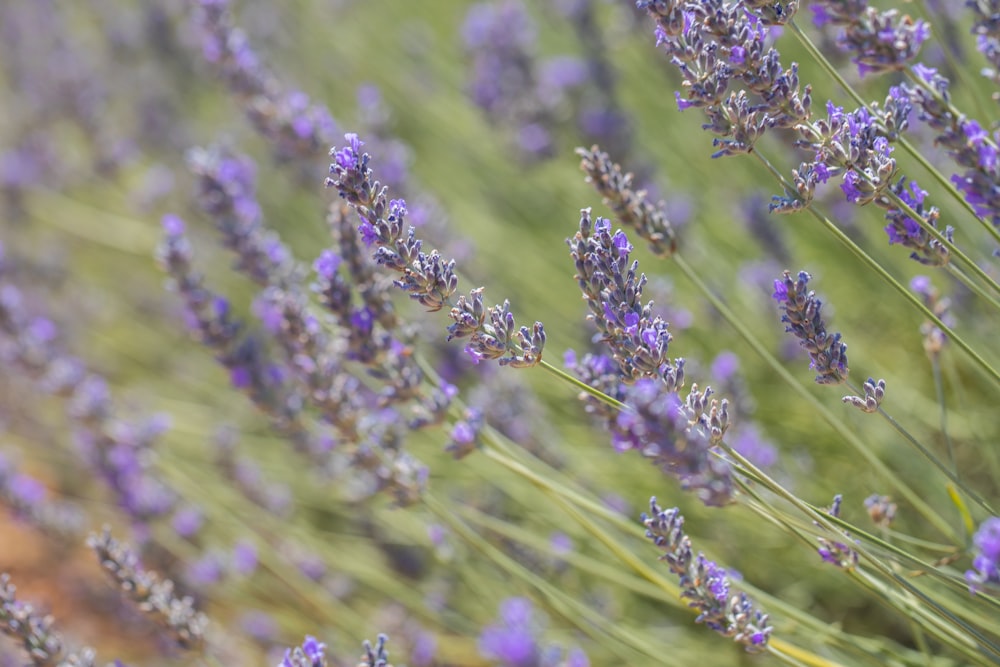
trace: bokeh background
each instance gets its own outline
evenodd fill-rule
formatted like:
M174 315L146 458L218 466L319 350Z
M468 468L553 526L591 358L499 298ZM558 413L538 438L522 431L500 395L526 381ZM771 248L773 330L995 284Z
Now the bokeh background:
M351 471L319 472L296 455L186 328L180 302L155 259L164 213L186 219L198 269L253 327L255 286L232 270L233 261L195 201L195 182L184 159L193 146L222 146L253 158L264 219L307 268L331 241L324 217L337 192L325 189L326 153L282 160L247 120L246 105L204 53L195 2L5 0L0 5L0 113L3 279L21 288L32 309L57 323L59 346L105 377L121 424L163 424L149 463L204 520L196 540L179 537L168 518L139 528L126 520L78 457L66 399L48 395L11 364L0 373L0 453L8 464L42 481L49 497L84 511L86 531L112 524L120 538L147 543L146 562L161 568L211 616L215 657L180 655L104 581L83 540L47 535L13 512L0 513L0 569L13 575L20 596L53 613L70 644L95 646L100 660L142 665L195 660L274 664L307 634L322 638L345 665L357 660L361 640L385 631L395 665L486 665L476 639L509 596L531 598L545 642L583 648L593 664L653 664L649 657L607 639L607 626L640 636L663 665L771 663L695 624L691 612L623 565L613 546L656 569L658 551L635 532L593 517L616 535L616 545L600 544L538 485L479 452L457 461L444 451L448 428L415 433L408 448L428 466L434 496L482 541L467 540L423 504L397 509L388 496L361 497L351 488ZM483 284L490 303L509 299L521 325L540 319L549 333L545 359L560 366L565 349L589 350L593 334L565 242L577 229L581 207L610 215L583 178L574 148L600 142L660 201L677 229L683 255L714 294L898 475L959 526L961 521L941 478L884 423L841 404L842 389L813 385L807 357L784 335L770 285L785 269L810 271L830 328L844 334L854 379L887 378L889 411L945 459L941 401L923 345L922 317L807 215L768 216L767 203L780 186L749 156L716 159L698 111L677 112L679 80L653 42L651 23L627 2L556 0L494 3L509 14L500 35L482 33L483 7L453 0L233 2L231 19L283 91L302 91L333 114L336 145L346 131L385 137L372 163L397 165L413 198L429 203L428 237L459 262L464 291ZM708 509L638 456L615 454L604 431L588 421L574 387L538 369L488 368L459 381L464 399L507 404L544 476L554 472L636 525L651 496L683 510L695 544L756 589L848 633L910 648L915 642L907 624L797 540L739 505ZM671 324L673 354L688 359L688 380L717 387L738 405L748 454L798 496L819 507L843 493L845 519L872 529L862 502L869 494L893 492L759 357L685 276L633 239L648 295ZM948 348L941 358L946 423L959 471L986 497L996 497L996 390ZM531 56L535 76L600 63L577 87L510 85L492 116L473 103L478 55L505 37ZM978 67L966 16L907 4L907 11L927 11L938 32L924 59L973 81L955 90L956 104L995 119L995 103L975 80ZM817 205L903 284L928 270L885 241L880 210L848 207L834 186ZM931 274L966 336L992 355L996 323L946 274ZM420 334L415 352L437 366L466 363L458 342L447 348L443 313L424 313L399 299ZM828 100L853 105L787 34L777 41L786 63L798 60L817 109ZM860 80L825 35L814 38L849 80L871 99L883 99L891 80ZM256 487L273 505L257 506L231 482L223 451L256 470ZM761 149L785 174L804 157L779 136L766 138ZM894 530L933 542L935 533L902 502ZM580 606L569 605L497 562L502 553ZM979 259L992 251L983 238L960 227L955 240ZM809 629L774 612L776 632L808 644ZM307 555L323 563L324 577L312 581L293 565ZM933 159L938 149L918 133L911 139ZM943 221L963 215L942 196ZM12 665L14 649L0 637L0 654ZM525 126L545 127L543 149ZM606 627L585 619L579 608L596 611ZM240 551L254 553L252 567L240 567ZM906 173L924 183L918 166L906 164Z

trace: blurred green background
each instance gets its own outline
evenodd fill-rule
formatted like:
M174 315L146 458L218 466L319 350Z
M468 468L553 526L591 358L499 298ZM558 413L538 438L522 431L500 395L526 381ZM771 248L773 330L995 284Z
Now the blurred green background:
M441 522L424 506L395 510L384 497L358 503L298 462L204 348L190 339L154 259L161 214L174 211L187 218L198 268L248 318L255 288L231 270L232 259L192 200L193 182L183 163L188 147L220 143L255 157L264 217L307 267L329 243L324 210L337 193L323 189L326 161L303 168L278 163L201 54L186 3L97 1L54 5L42 32L5 42L0 137L10 151L38 138L45 176L9 193L1 226L8 276L31 290L62 328L66 347L108 378L122 417L169 413L172 425L157 447L157 471L206 512L206 530L199 545L187 544L162 525L155 534L170 558L182 561L247 540L257 546L262 566L254 575L189 590L199 596L234 658L257 664L311 633L352 657L360 640L387 631L395 664L415 664L411 652L421 631L437 636L437 664L489 664L476 652L476 636L508 595L530 596L549 618L546 638L586 649L594 665L650 664L649 658L610 640L575 611L507 571L455 532L435 547L427 528ZM284 86L329 106L342 133L366 127L356 105L359 86L375 86L382 93L390 131L408 146L412 182L438 200L450 243L467 245L460 266L465 290L484 284L489 304L509 299L520 325L542 320L548 334L546 360L560 366L565 349L587 350L592 335L564 240L576 232L581 207L610 215L583 179L573 149L583 143L570 107L561 110L552 158L529 162L516 152L512 131L485 118L466 97L469 58L460 37L469 2L294 0L235 3L234 19ZM815 386L803 355L791 354L769 287L783 269L810 271L830 329L845 335L854 379L886 378L888 411L945 459L939 404L920 329L923 318L805 213L766 220L789 248L787 263L747 225L781 189L751 156L716 159L697 110L679 113L673 95L680 81L653 44L652 25L625 2L595 2L604 55L614 67L619 100L633 125L635 165L678 218L681 252L702 279L826 406L930 504L961 525L942 479L883 422L841 404L842 388ZM597 497L617 496L634 524L652 496L683 510L696 548L737 571L753 586L846 632L914 645L907 624L777 526L767 525L742 506L708 509L639 457L613 453L607 435L587 420L574 388L537 369L501 369L530 387L538 441L562 463L560 473ZM457 462L443 452L447 431L422 432L410 447L431 469L430 489L484 538L613 627L643 637L667 665L768 663L702 627L650 583L632 588L615 574L643 583L534 484L479 453ZM871 494L893 492L758 356L670 261L655 258L633 239L653 299L674 314L672 353L689 359L688 383L714 384L710 364L722 352L736 353L755 424L780 453L771 473L799 497L819 507L844 494L844 519L872 530L861 501ZM3 447L56 492L84 504L94 524L121 521L98 487L79 476L61 406L4 372L2 396ZM996 498L996 390L950 348L941 357L948 427L963 478L988 498ZM267 480L289 485L296 508L288 518L265 516L225 483L211 452L220 426L234 430L242 454L254 457ZM885 242L880 210L845 208L834 186L819 206L902 283L928 271ZM80 591L80 603L61 602L60 626L76 641L97 646L102 658L154 663L155 643L130 641L124 629L149 637L145 626L95 629L82 619L101 615ZM525 2L538 33L537 56L591 55L556 2ZM79 576L41 542L35 563L0 548L0 570L10 569L43 599ZM933 283L952 298L959 329L991 360L997 320L942 272ZM343 586L340 599L289 571L286 538L320 555ZM814 110L830 99L853 106L787 34L777 42L785 63L801 60L800 79L813 85ZM991 248L941 195L942 220L957 227L956 242L981 259ZM780 137L767 137L760 148L785 174L805 158ZM253 642L239 624L254 609L272 614L276 630L265 640ZM634 534L608 526L634 557L656 568L657 549ZM895 531L931 540L940 538L902 502ZM442 315L415 313L432 357L448 323ZM34 11L31 0L6 0L0 16L9 28ZM776 634L809 645L809 630L775 612ZM884 99L889 80L859 81L842 59L841 68L870 100ZM82 118L78 109L52 107L69 90L91 105L93 118ZM572 558L554 553L548 541L557 530L573 539ZM956 103L979 111L982 90L957 88ZM924 184L924 176L900 156L904 171Z

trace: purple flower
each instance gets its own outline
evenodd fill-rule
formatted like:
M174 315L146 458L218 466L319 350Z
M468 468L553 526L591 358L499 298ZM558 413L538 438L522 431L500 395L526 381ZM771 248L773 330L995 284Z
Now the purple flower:
M336 161L331 163L327 186L336 188L347 203L357 211L364 225L371 225L370 237L375 248L374 259L377 264L401 276L393 284L430 310L436 311L450 305L449 317L455 322L448 328L448 339L469 338L467 350L473 359L497 359L499 364L517 367L528 367L540 363L546 337L543 325L537 321L532 328L517 327L508 302L488 309L483 302L481 287L453 300L458 284L455 260L445 260L437 250L423 252L423 241L417 238L415 228L405 223L407 208L403 199L390 199L386 188L374 180L374 173L368 166L370 156L366 153L359 156L360 142L355 135L345 135L350 146L331 152Z
M781 319L786 325L785 331L792 334L800 340L799 345L808 352L811 360L810 368L817 371L816 382L820 384L838 384L846 381L848 373L848 365L846 353L846 345L841 342L841 335L837 333L831 336L827 333L821 313L822 302L815 297L815 291L806 291L810 275L802 270L796 279L792 279L790 271L785 271L782 279L773 281L775 290L773 297L779 304L783 312Z
M524 598L510 598L501 602L499 623L485 627L479 638L479 651L484 657L500 661L506 667L533 667L537 665L540 648L536 640L537 627L533 621L533 611L531 602Z
M641 304L643 288L647 281L645 275L637 275L638 262L630 261L631 244L621 229L611 235L609 221L599 217L592 224L589 209L581 211L580 229L573 238L567 240L577 272L575 277L591 311L587 318L599 328L602 341L610 347L613 357L618 363L623 377L632 380L662 376L671 364L667 352L672 337L667 329L667 323L652 313L652 303Z
M310 636L306 636L302 645L290 649L286 649L284 657L278 667L326 667L327 663L325 653L326 645L320 642L314 637Z
M857 566L859 558L857 551L850 545L856 542L847 531L841 531L842 538L846 538L846 542L839 539L829 539L825 537L817 537L820 546L817 550L823 561L843 569L851 569ZM831 517L839 517L842 503L842 496L838 493L834 498L832 504L826 511ZM817 526L821 524L814 522Z
M993 516L987 519L981 523L973 538L975 553L972 563L973 569L966 571L965 576L970 588L970 593L974 594L984 588L992 588L1000 585L1000 517Z
M258 563L257 549L253 544L246 541L240 541L234 546L231 560L233 571L240 576L248 576L256 570Z
M703 554L693 555L690 537L683 531L684 519L677 508L662 510L653 497L650 502L650 514L641 514L641 520L646 528L646 536L665 553L660 558L679 579L682 596L699 614L696 620L723 635L745 645L747 651L756 652L765 648L772 630L768 615L757 609L745 593L730 595L729 578L724 568L709 560Z

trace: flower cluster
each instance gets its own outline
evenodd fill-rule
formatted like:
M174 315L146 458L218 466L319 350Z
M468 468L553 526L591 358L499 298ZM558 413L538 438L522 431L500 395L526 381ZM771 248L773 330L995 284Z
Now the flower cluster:
M844 569L851 569L857 566L859 558L856 550L847 543L837 540L831 540L824 537L817 537L820 546L818 552L823 561ZM834 498L832 504L826 511L832 517L839 518L842 501L842 496L838 493ZM843 536L850 540L850 535L847 531L843 531Z
M327 179L327 187L335 187L348 204L356 209L362 221L357 230L368 247L375 246L374 258L377 263L403 276L393 283L432 312L451 305L449 316L454 322L449 328L449 340L469 338L466 350L476 363L485 359L495 359L502 365L517 367L532 367L540 362L546 338L542 324L536 321L532 328L517 327L508 302L488 308L484 304L481 287L452 300L459 284L454 260L444 260L437 250L425 253L413 227L406 224L407 206L403 199L389 199L387 189L374 179L374 173L369 167L370 155L361 151L362 142L352 133L344 136L349 145L330 151L335 160L330 166L331 177Z
M800 340L800 345L809 353L811 361L810 367L819 373L815 379L818 384L838 384L846 381L849 370L846 353L847 345L841 342L841 336L838 332L831 336L827 333L821 313L822 302L816 298L814 291L807 291L807 284L811 276L802 270L794 280L789 271L785 271L782 279L775 280L773 297L779 304L783 312L781 320L787 325L785 330Z
M326 106L312 103L304 91L282 91L282 84L265 66L252 48L244 31L234 25L228 0L192 0L193 20L201 39L202 56L215 68L226 85L241 101L248 118L258 131L269 139L279 159L288 160L295 157L318 158L335 135L336 124Z
M1000 25L997 20L997 16L1000 11L1000 5L994 0L966 0L965 4L972 12L974 16L974 22L971 31L976 37L976 47L985 57L992 67L981 70L982 75L995 84L1000 83Z
M605 204L610 207L621 224L634 229L639 236L648 242L650 251L658 257L669 257L677 250L677 241L674 229L661 207L655 206L647 199L645 191L632 189L633 177L632 173L624 173L619 165L613 162L608 154L595 145L590 149L577 148L577 154L582 157L581 168L586 175L586 180L602 197Z
M16 588L11 582L8 574L2 573L0 577L0 631L18 643L31 664L41 667L52 665L65 665L75 667L92 667L97 664L93 650L86 648L68 654L64 653L63 640L59 633L54 630L54 619L50 616L39 615L31 604L16 599Z
M864 500L864 504L873 523L879 527L887 530L896 517L898 507L888 495L873 494Z
M125 594L135 602L141 610L148 614L169 631L181 648L196 650L204 646L208 619L203 613L195 609L193 599L188 596L180 597L175 593L173 581L161 578L157 573L144 569L140 564L138 558L132 550L112 537L109 529L105 528L101 534L90 535L86 543L94 550L102 567Z
M815 3L810 5L814 13L814 23L819 27L826 25L838 26L842 29L836 41L840 47L855 54L853 60L862 76L872 73L880 74L902 69L915 57L923 44L930 37L930 26L926 21L913 19L907 15L901 15L894 9L880 12L868 4L867 0L836 0Z
M500 605L498 622L486 626L480 635L478 645L480 654L489 659L494 660L504 667L589 667L589 661L585 653L577 648L571 649L563 656L563 651L556 646L546 647L540 642L541 624L531 602L525 598L515 597L504 600Z
M993 516L983 521L973 538L973 543L976 550L972 565L974 569L968 570L965 574L966 579L973 594L985 588L1000 586L1000 517Z
M680 580L682 597L699 613L696 622L705 623L709 628L746 646L748 651L760 651L766 648L772 629L768 615L755 607L751 599L744 593L731 594L729 577L724 569L700 553L696 557L692 551L691 538L683 531L684 519L677 508L662 510L653 497L650 501L650 514L642 514L641 519L646 528L646 534L664 553L660 558Z
M936 267L948 263L948 248L924 229L935 226L938 215L936 207L923 208L923 196L907 190L905 179L899 178L889 142L906 128L911 102L904 88L892 88L881 109L876 105L847 112L828 101L826 119L813 119L810 86L800 92L797 65L783 71L778 50L767 46L768 24L782 24L793 18L795 3L776 13L770 3L754 4L747 12L742 3L714 0L708 3L657 0L637 2L657 22L656 41L669 55L683 76L687 95L676 94L680 108L701 107L710 119L703 127L718 135L713 144L719 148L713 158L750 152L761 135L773 128L790 128L798 134L796 146L813 150L814 156L792 172L792 190L772 199L771 212L790 213L810 206L818 186L839 175L846 200L859 206L872 202L887 211L889 241L914 249L913 258ZM898 68L914 54L928 31L925 23L890 13L867 12L853 17L849 3L828 3L821 11L826 21L851 22L843 40L856 52L858 64L867 72ZM900 203L916 209L923 221L913 221ZM732 85L743 86L727 94ZM950 228L943 235L950 242Z
M9 509L17 519L36 527L46 534L62 540L71 540L84 533L86 522L85 514L78 506L70 502L49 497L47 490L41 481L20 471L8 457L0 453L0 504Z
M942 322L950 327L955 326L955 319L951 311L951 300L941 295L940 291L932 284L930 278L926 276L915 276L910 283L910 288L919 295L924 303ZM946 334L935 324L928 320L921 324L920 330L924 337L924 348L930 358L938 358L948 339Z
M162 415L131 423L125 422L119 417L106 380L102 376L87 370L81 361L67 354L60 346L58 326L46 316L32 312L37 305L31 297L6 279L0 279L0 346L5 364L33 381L38 390L62 398L82 459L91 471L109 488L118 506L140 526L153 519L168 515L176 509L177 497L173 489L152 472L154 444L170 423Z
M667 353L671 337L666 322L652 313L652 303L642 304L641 297L647 280L645 274L637 275L638 261L629 261L632 248L625 233L619 230L612 234L610 222L604 218L591 219L589 208L581 212L579 230L572 239L567 240L576 270L575 278L586 299L590 313L587 317L599 331L601 341L608 345L624 379L629 382L644 378L664 377L671 366Z
M900 89L908 96L917 112L916 117L936 131L935 143L943 148L952 160L962 171L951 176L951 180L977 214L996 228L1000 228L1000 196L997 191L1000 180L1000 161L998 157L997 138L984 128L979 122L960 113L952 106L948 80L934 68L918 63L912 68L918 85L903 84Z
M884 397L885 393L886 383L884 379L879 379L877 383L873 378L868 378L863 387L865 395L863 398L858 396L847 396L842 399L844 403L850 404L866 413L873 413L878 410Z

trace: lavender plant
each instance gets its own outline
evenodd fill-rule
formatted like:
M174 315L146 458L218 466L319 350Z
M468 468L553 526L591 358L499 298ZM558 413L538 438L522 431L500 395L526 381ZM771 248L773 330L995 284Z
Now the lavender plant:
M134 3L100 0L83 8L15 0L0 8L3 101L0 240L0 505L0 660L18 665L161 664L188 660L283 665L390 665L440 665L572 666L622 664L951 665L1000 663L996 425L998 280L996 7L980 0L949 8L933 2L877 9L864 2L717 0L591 0L398 3L303 2L296 6L222 0Z

